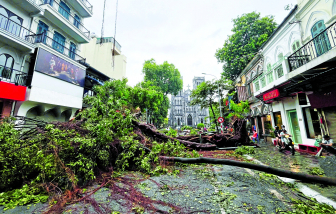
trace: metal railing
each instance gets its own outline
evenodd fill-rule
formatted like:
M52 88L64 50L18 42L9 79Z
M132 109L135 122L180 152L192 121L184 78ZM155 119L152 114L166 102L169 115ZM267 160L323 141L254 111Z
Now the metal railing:
M113 43L113 45L115 41L115 45L116 49L121 50L121 45L112 37L104 37L102 38L97 38L96 44L105 43Z
M68 57L71 59L72 59L79 62L84 62L87 60L76 53L78 51L72 51L67 48L62 44L54 40L42 33L43 34L39 34L30 36L32 41L35 43L42 43L50 47Z
M2 65L0 65L0 80L6 82L12 83L16 85L26 86L28 75L25 73L21 71L16 70L12 68L6 67Z
M89 11L92 13L93 7L87 0L79 0L82 1Z
M90 34L90 31L86 29L82 23L81 24L81 20L76 19L74 16L69 13L66 9L61 6L54 0L44 0L41 5L50 5L53 9L54 10L59 13L71 24L80 30L85 36L85 37L89 38Z
M0 14L0 28L14 35L15 36L25 40L31 43L33 43L30 39L29 35L34 35L36 34L32 32L26 28L19 24Z
M336 45L336 22L335 22L319 34L309 41L303 46L291 55L288 57L289 67L290 67L290 71L292 71L308 63L314 59L326 53L330 50L334 48Z

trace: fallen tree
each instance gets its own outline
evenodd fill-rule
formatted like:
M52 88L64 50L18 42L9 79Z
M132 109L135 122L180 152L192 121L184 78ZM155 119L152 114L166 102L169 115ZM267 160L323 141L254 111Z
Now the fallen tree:
M162 157L161 155L160 159L163 161L166 161L184 163L190 163L194 164L201 163L218 164L235 166L240 167L257 170L260 171L284 177L300 180L304 182L313 183L318 183L330 185L335 185L336 187L336 179L334 178L323 177L304 174L275 168L269 166L253 164L244 162L229 160L225 159L203 158L204 157L195 158L191 158L169 157Z
M193 142L200 142L200 136L202 139L202 143L207 143L214 144L218 147L235 147L243 145L252 145L248 136L248 133L246 127L246 121L242 119L237 119L232 122L232 126L234 130L234 132L232 133L228 133L211 135L191 136L185 136L177 137L178 140L183 140Z

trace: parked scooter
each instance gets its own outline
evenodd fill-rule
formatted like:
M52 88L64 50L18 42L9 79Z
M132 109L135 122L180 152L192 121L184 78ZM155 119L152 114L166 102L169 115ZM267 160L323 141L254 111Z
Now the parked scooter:
M293 156L294 154L295 156L295 152L294 143L290 137L290 135L289 134L285 134L284 143L285 148L283 149L282 150L281 145L278 145L279 152L280 151L287 150L291 152Z

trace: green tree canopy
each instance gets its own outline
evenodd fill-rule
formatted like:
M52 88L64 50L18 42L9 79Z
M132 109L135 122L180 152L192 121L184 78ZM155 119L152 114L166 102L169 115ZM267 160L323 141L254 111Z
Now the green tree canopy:
M256 54L262 45L269 37L277 26L273 16L260 17L260 13L253 12L239 16L233 20L234 25L232 30L233 34L229 36L227 40L225 40L223 47L217 50L215 56L219 62L224 63L223 67L223 71L222 75L229 79L234 80L253 58Z
M142 72L145 74L144 81L146 82L150 81L151 86L156 86L160 88L164 95L170 94L175 95L182 89L183 85L183 81L182 81L180 73L176 67L172 64L170 64L166 61L162 64L160 65L156 63L154 59L149 60L145 61Z

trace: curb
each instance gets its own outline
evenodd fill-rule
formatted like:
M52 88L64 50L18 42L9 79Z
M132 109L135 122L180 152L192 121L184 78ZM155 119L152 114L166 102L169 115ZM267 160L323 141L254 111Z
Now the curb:
M288 178L277 176L279 179L286 183L292 183L292 184L296 183L298 189L305 195L309 197L315 198L318 202L327 204L334 207L336 210L336 202L324 196L312 189L298 181L290 178ZM252 161L261 165L265 165L265 166L267 165L254 158L248 155L244 155L247 159L252 160L254 160Z

